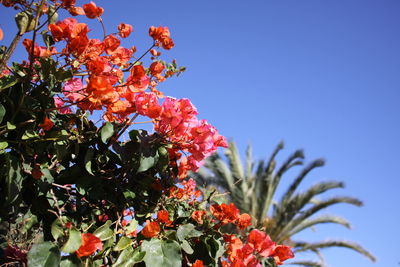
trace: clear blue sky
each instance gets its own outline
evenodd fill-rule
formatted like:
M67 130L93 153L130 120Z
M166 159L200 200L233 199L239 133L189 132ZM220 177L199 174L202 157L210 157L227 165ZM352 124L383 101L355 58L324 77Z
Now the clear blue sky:
M170 28L176 47L163 55L174 58L188 69L180 78L168 81L162 88L167 95L190 98L197 107L201 117L207 119L217 127L222 134L235 140L243 152L249 142L253 144L255 157L259 159L268 157L275 145L281 140L286 141L286 148L279 159L283 160L295 149L304 147L308 161L320 157L327 159L327 165L311 173L305 185L310 185L323 179L336 179L346 182L345 190L337 190L332 194L357 196L364 201L365 206L361 208L343 205L329 210L352 221L353 231L336 226L321 226L301 236L305 239L322 240L331 238L353 240L362 244L379 259L375 265L358 254L344 249L331 249L323 252L330 267L343 267L398 266L400 261L399 240L399 209L400 123L400 0L318 0L274 1L260 0L238 1L215 0L191 1L146 1L98 0L97 4L106 8L104 19L109 30L120 22L131 23L135 32L125 45L135 44L142 51L152 42L147 36L147 27L162 25ZM6 35L11 33L10 10L1 9L0 24ZM287 175L286 182L293 177Z

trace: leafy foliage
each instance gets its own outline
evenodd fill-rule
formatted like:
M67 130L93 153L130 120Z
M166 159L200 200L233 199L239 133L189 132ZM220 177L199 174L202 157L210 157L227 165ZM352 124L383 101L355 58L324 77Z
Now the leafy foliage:
M228 192L225 199L232 202L243 211L248 213L252 216L254 224L268 233L274 241L292 246L295 252L313 252L319 254L321 249L331 247L343 247L351 249L365 256L375 262L374 256L358 244L347 241L331 241L316 243L300 242L293 239L296 234L320 224L331 223L350 228L350 223L346 220L335 215L318 215L319 211L326 209L333 205L343 203L361 207L362 202L356 198L344 196L327 198L323 200L319 199L320 195L330 190L344 188L344 183L335 181L322 181L298 193L301 183L311 171L324 165L324 161L320 159L313 161L300 171L299 175L292 181L282 195L279 201L275 199L275 193L285 173L296 166L303 165L304 156L303 151L297 150L291 155L278 168L275 158L280 150L284 147L283 143L278 144L267 163L262 160L256 162L252 161L251 146L247 148L245 164L241 162L239 153L234 142L230 142L225 154L227 161L219 154L215 154L206 159L205 168L192 175L199 184L206 185L211 188L215 187L224 192ZM294 261L293 264L308 266L324 266L323 258L321 262L303 261Z
M289 247L275 243L256 229L251 229L251 219L248 214L241 214L235 205L219 204L214 192L201 193L192 179L185 179L189 170L196 171L203 160L218 148L227 146L225 138L208 122L197 118L197 110L189 100L166 97L156 87L162 82L185 71L174 61L168 63L160 59L161 49L170 50L174 45L168 27L149 27L152 44L146 52L132 60L136 49L121 46L122 41L132 32L132 25L120 23L117 33L105 34L102 40L89 37L89 26L72 18L58 19L58 11L69 12L72 16L84 15L101 23L104 10L93 2L78 7L74 1L30 1L11 0L0 2L4 7L13 7L19 12L15 17L19 32L9 47L0 50L0 265L17 266L58 266L67 267L92 266L239 266L274 266L294 256ZM21 38L28 32L32 33L32 39L25 38L22 43L28 55L27 61L6 65ZM155 126L152 133L135 128L136 120L145 117ZM38 45L40 35L44 46ZM147 64L149 53L151 63Z

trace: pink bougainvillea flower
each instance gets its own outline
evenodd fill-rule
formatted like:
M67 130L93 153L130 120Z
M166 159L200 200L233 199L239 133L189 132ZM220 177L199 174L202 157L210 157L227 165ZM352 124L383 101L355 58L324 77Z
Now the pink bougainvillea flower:
M64 83L63 92L66 98L67 97L70 101L74 102L78 101L84 98L84 97L81 91L83 87L83 85L81 79L77 78L72 78Z
M70 108L68 107L62 107L64 106L64 102L61 98L56 96L55 98L54 96L54 101L55 105L58 109L58 112L61 114L70 114L72 112Z

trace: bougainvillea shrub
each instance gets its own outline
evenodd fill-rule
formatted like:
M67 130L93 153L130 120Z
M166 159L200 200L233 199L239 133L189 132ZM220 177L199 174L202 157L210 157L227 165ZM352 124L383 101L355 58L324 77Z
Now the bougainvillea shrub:
M178 99L164 95L158 88L160 83L183 72L186 68L178 66L175 60L169 63L161 59L162 54L173 48L174 43L168 28L164 26L150 26L149 31L149 48L142 52L137 51L133 43L128 48L121 45L134 29L132 25L121 23L107 33L101 17L105 10L93 2L77 4L75 0L49 1L1 0L2 7L14 8L19 32L8 47L0 47L0 212L1 264L8 266L259 266L279 265L293 256L290 247L274 243L265 232L252 228L252 218L247 214L242 214L233 204L216 202L216 192L199 192L193 179L187 178L188 171L197 171L204 159L216 151L218 147L227 147L227 142L209 122L198 118L198 111L189 99ZM94 20L103 31L103 36L93 36L88 25L78 21L83 16ZM26 61L10 63L10 59L19 42L26 51ZM141 129L140 125L145 122L154 124L152 133ZM0 29L0 40L9 32ZM59 18L59 14L70 14L65 18Z

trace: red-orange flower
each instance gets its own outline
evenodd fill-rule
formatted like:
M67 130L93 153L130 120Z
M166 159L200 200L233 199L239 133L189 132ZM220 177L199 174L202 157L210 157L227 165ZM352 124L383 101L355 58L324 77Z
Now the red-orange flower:
M84 4L83 7L83 8L87 17L91 19L93 19L102 15L104 11L104 9L100 7L96 7L98 6L93 2L92 1L88 4Z
M4 35L2 30L0 27L0 40L4 39L3 38L3 34Z
M73 7L75 5L76 1L77 0L61 0L61 6L63 7L70 8L68 7Z
M168 27L163 27L161 26L157 27L151 26L149 29L149 34L156 42L156 44L158 47L161 42L162 47L167 50L171 49L174 45L174 44L170 36L170 33Z
M104 40L103 42L105 46L106 52L108 54L110 54L118 48L120 44L120 40L118 38L113 35L108 35Z
M244 213L240 215L237 221L237 225L240 229L244 229L251 225L252 223L251 224L252 219L250 215L246 213Z
M78 7L74 6L75 7L72 7L68 9L69 13L73 16L81 15L85 15L85 12L83 8L82 7Z
M44 118L43 123L39 124L38 126L42 128L43 130L48 131L54 126L54 124L47 116L45 117Z
M38 164L36 164L33 168L31 172L33 178L37 180L39 180L43 175L42 171L41 173L40 165Z
M276 244L274 243L266 233L257 229L254 229L249 233L247 243L248 241L249 245L253 247L259 254L260 255L264 257L268 257L272 255Z
M165 68L163 64L157 61L153 62L150 66L150 72L152 76L156 76L160 74L164 69Z
M151 222L148 220L147 219L145 227L142 229L141 233L144 237L149 238L151 238L158 235L160 231L160 227L158 223L153 221L154 222Z
M206 217L206 211L202 210L198 210L194 211L191 215L192 219L196 221L197 223L202 224L203 224L203 219L205 215Z
M169 219L169 214L167 210L161 210L157 212L157 221L158 221L167 225L170 225L172 223Z
M273 256L277 265L282 265L285 260L289 259L294 257L294 253L292 251L290 247L283 245L277 245L275 247Z
M232 203L228 205L224 203L220 204L222 205L214 204L210 207L210 210L213 216L219 220L221 224L233 223L234 222L238 219L239 215L239 211L236 206Z
M203 267L204 266L202 261L200 260L196 260L192 265L192 267Z
M82 241L81 245L77 251L76 250L76 255L79 257L89 256L98 250L102 250L103 245L100 239L94 235L90 233L83 233L82 236Z
M118 25L118 32L119 30L118 34L123 38L125 38L129 36L133 30L132 26L129 24L122 23Z

